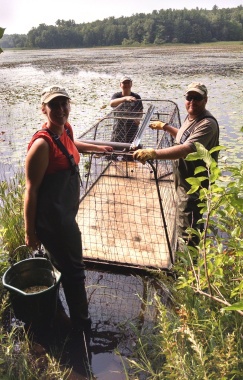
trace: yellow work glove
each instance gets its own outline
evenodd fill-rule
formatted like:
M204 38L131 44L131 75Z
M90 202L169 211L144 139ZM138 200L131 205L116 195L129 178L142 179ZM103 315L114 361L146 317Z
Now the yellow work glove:
M150 148L146 149L139 149L133 153L133 157L134 159L139 161L143 164L145 164L147 160L152 160L156 158L157 156L157 155L154 149Z
M163 130L165 125L168 124L161 121L155 121L151 123L150 123L149 127L154 130Z

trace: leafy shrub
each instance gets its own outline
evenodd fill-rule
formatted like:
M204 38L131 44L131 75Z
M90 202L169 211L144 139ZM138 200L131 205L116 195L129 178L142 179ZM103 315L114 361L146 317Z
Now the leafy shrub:
M174 267L177 277L176 281L170 279L169 285L174 302L174 306L169 309L164 306L160 299L156 297L158 316L157 324L152 331L140 333L133 360L129 360L132 372L128 379L166 380L170 379L195 380L209 379L214 380L224 380L228 379L241 380L243 371L243 303L242 299L243 279L242 267L243 243L243 163L238 167L228 167L224 169L227 175L223 175L210 155L215 149L208 152L202 145L197 144L197 152L188 155L187 160L203 159L206 164L210 182L208 189L202 188L201 183L205 178L205 168L199 166L195 171L202 176L187 179L191 186L191 193L200 190L200 194L202 217L205 227L203 232L191 229L186 230L192 234L197 234L200 238L200 242L197 248L184 246L184 252L177 252L178 261ZM161 283L165 278L161 276Z

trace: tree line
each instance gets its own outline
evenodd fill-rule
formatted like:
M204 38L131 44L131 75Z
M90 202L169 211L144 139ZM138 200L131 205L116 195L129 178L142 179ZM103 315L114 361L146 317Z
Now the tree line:
M140 13L127 17L123 17L116 18L112 17L88 23L76 24L74 20L67 21L58 19L54 25L40 24L37 28L33 27L26 35L20 34L4 35L1 44L3 48L76 48L104 46L138 46L151 44L158 45L169 43L186 43L190 44L195 43L226 41L243 41L243 6L239 6L234 8L226 8L220 9L215 5L212 10L200 9L199 8L188 10L185 8L181 10L170 9L164 10L155 10L149 14Z

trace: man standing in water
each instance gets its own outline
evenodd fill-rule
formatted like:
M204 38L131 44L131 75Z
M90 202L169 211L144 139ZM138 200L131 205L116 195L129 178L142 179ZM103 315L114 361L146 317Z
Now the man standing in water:
M168 124L159 121L150 124L150 128L163 130L171 134L175 139L175 145L171 147L163 149L140 149L133 153L133 157L144 164L148 160L158 159L167 160L174 160L174 168L175 186L178 200L177 217L177 221L178 237L183 238L188 245L195 246L198 244L198 236L189 236L186 230L189 227L203 231L204 225L196 223L201 219L200 208L198 207L199 199L199 191L192 194L186 194L190 189L190 184L185 180L189 177L193 177L196 166L205 166L204 161L186 161L185 159L188 154L196 151L195 142L200 143L208 150L219 145L219 129L218 122L206 108L208 97L208 92L206 86L201 83L191 83L187 88L185 95L185 106L188 114L182 126L178 129ZM215 152L212 157L217 161L219 153ZM205 181L202 185L207 188L208 181Z
M118 119L116 119L113 127L113 131L111 141L122 142L132 142L134 139L137 133L140 121L141 113L143 109L141 98L138 94L131 91L132 83L132 79L126 75L125 77L121 78L120 83L121 91L114 94L111 99L110 104L111 107L116 107L120 105L119 112L117 112Z

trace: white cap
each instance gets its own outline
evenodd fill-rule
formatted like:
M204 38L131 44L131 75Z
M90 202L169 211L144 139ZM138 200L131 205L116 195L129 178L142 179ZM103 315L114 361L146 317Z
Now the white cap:
M125 81L132 81L132 79L130 77L126 76L125 76L121 78L120 83L123 83Z

